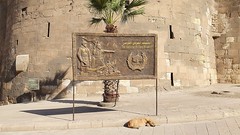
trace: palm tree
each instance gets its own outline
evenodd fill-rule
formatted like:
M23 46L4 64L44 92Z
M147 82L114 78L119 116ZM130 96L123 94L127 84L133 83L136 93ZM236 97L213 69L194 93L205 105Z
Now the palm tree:
M90 12L97 16L95 17L93 17L90 22L91 25L96 24L97 24L103 21L106 25L105 30L105 32L110 33L116 33L117 31L116 27L117 28L114 24L118 21L121 20L121 22L125 23L126 22L129 20L133 20L135 16L144 14L144 9L143 5L144 5L148 2L145 0L132 0L131 2L128 0L89 0L89 6Z
M89 0L89 6L90 12L95 15L94 16L90 21L90 25L96 24L100 24L98 23L103 22L106 24L105 31L107 33L117 33L117 26L115 26L115 23L120 20L123 24L129 20L133 20L135 16L144 14L144 9L143 5L144 5L148 2L145 0L131 0L131 3L130 0ZM112 102L117 101L119 96L118 93L118 88L119 80L105 80L103 81L104 85L103 102Z

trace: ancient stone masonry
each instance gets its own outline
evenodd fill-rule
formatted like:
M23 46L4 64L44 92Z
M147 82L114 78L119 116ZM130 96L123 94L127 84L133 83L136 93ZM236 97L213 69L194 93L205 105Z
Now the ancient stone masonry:
M217 70L218 82L223 83L240 83L240 74L239 70L240 66L240 30L240 19L239 21L240 15L240 1L238 0L229 0L225 1L217 0L218 4L217 11L218 9L217 22L218 24L217 29L216 27L219 36L215 39L216 60L217 64Z
M145 7L145 14L124 25L118 22L118 33L123 34L125 33L132 34L153 33L158 35L158 63L158 76L161 86L166 88L173 87L208 85L216 83L217 79L216 66L216 61L213 37L217 36L213 33L221 33L220 37L215 39L215 45L217 57L217 66L229 64L223 69L218 67L218 80L224 80L224 75L229 81L238 76L232 76L238 71L239 57L239 49L232 48L238 48L239 42L239 19L239 7L234 7L240 3L236 0L221 1L207 0L202 0L198 1L194 0L151 0ZM55 77L60 72L65 71L72 66L72 33L103 33L105 24L101 24L97 27L89 27L89 21L92 16L89 12L87 0L0 0L0 52L0 64L1 100L8 98L15 98L29 91L28 86L29 79L36 79L43 82L49 79L58 84ZM138 92L142 90L154 90L155 80L136 80L134 81L126 80L120 82L120 93ZM103 87L101 82L85 82L77 84L77 93L81 95L86 95L94 93L102 93ZM63 82L66 79L72 79L72 74L70 69L65 78L61 78ZM218 10L219 14L217 14L216 3L220 3ZM41 86L50 83L40 83L40 88L48 86ZM23 58L20 63L17 58ZM226 3L231 3L226 6ZM107 46L102 47L107 49ZM21 63L22 65L15 65Z
M0 88L2 87L4 83L2 82L4 81L2 81L5 68L4 63L4 59L3 59L6 55L6 53L8 48L6 47L5 46L5 39L6 27L7 9L7 2L2 0L0 2L0 21L1 19L0 24L0 59L1 57L0 62ZM0 92L0 99L3 99L4 98L1 90Z

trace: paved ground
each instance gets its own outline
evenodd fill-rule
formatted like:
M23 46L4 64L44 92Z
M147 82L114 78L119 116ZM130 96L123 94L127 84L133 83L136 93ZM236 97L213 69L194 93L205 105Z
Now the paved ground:
M210 135L228 135L227 132L231 135L239 133L240 111L240 100L237 95L240 88L238 85L222 85L218 84L207 87L197 88L192 88L170 91L159 92L158 109L158 116L155 116L155 92L148 92L137 94L131 94L121 95L120 100L115 108L106 108L98 107L97 105L102 98L101 96L95 96L80 98L76 98L75 121L72 121L72 103L71 99L66 99L50 101L42 101L33 103L9 105L5 106L0 106L0 134L16 133L17 131L24 131L23 133L27 133L26 131L33 131L40 134L50 130L48 134L55 134L54 130L64 133L82 131L83 134L91 134L102 131L102 127L106 129L107 133L131 134L135 132L139 134L145 134L146 131L150 134L162 133L167 135L176 132L176 135L186 134L197 135L203 131L202 135L206 133ZM136 117L150 117L158 122L160 126L153 128L142 128L138 130L131 130L123 127L124 123L131 119ZM220 94L210 94L214 91ZM17 132L19 135L22 132ZM60 130L65 129L64 132ZM191 122L190 124L185 122ZM105 134L101 132L100 134Z
M239 129L240 121L240 117L233 117L231 118L225 118L225 119L209 121L193 122L177 124L163 124L159 126L153 128L151 127L142 127L139 129L130 129L122 127L112 127L102 128L80 129L76 129L58 130L54 130L32 131L28 131L8 132L4 132L0 133L2 135L47 135L80 135L132 135L239 135L240 133L240 127Z

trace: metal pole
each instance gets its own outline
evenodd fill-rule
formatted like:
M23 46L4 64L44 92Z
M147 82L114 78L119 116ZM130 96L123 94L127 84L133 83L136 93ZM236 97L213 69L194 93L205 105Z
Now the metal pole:
M72 73L73 81L72 79L73 87L73 106L72 111L73 115L72 118L74 122L75 119L75 86L76 88L75 83L75 71L76 67L75 63L76 57L76 45L75 47L76 43L76 36L75 32L72 36L72 42L73 40L72 45Z
M75 119L75 81L73 79L73 109L72 107L73 111L72 109L73 113L73 122Z
M156 116L158 116L158 79L156 79Z

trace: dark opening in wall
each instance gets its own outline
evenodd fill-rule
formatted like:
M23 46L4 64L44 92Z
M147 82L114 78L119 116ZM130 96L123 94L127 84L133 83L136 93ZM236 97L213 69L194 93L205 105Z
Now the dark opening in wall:
M219 35L215 34L214 36L214 33L212 37L214 41L220 37L220 33Z
M172 25L169 25L170 37L170 39L174 39L174 37L175 39L174 34L172 30Z
M171 73L171 86L174 86L174 82L173 73Z
M27 7L23 7L25 8L22 8L22 17L26 17L28 13L27 12Z
M47 37L50 37L50 22L48 22L48 28Z
M14 46L14 54L18 53L17 52L17 47L19 43L18 39L17 41L16 39L16 44Z

